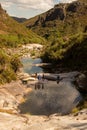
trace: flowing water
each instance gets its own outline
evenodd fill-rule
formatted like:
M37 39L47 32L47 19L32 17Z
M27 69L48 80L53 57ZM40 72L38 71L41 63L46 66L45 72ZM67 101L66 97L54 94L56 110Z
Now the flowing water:
M59 82L59 84L58 85L56 81L52 81L46 80L44 83L44 89L35 89L35 86L32 86L33 91L27 95L27 99L26 102L22 103L19 107L22 113L30 113L36 115L48 115L56 113L66 114L70 113L73 108L82 100L81 94L76 90L75 86L72 81L73 81L74 73L68 73L66 74L61 74L61 76L66 76L66 78ZM43 72L43 70L39 67L32 66L31 64L39 63L42 61L39 59L34 59L36 60L30 59L23 59L24 69L25 72L32 73L39 72Z

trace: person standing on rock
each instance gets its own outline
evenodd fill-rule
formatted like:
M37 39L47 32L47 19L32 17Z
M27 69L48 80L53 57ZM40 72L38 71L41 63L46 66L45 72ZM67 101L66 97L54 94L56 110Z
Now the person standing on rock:
M40 89L41 83L41 79L42 79L41 75L40 75L36 73L35 74L35 78L39 79L38 80L37 84L36 82L35 85L35 89L38 89L36 88Z
M39 75L37 76L38 80L38 90L40 88L44 89L44 73L43 76Z
M41 75L38 75L37 77L40 82L42 78Z
M59 74L57 77L57 84L58 84L60 79Z

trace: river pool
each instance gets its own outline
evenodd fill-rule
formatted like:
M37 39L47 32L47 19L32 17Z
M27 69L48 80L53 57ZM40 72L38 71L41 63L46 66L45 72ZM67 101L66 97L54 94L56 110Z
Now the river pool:
M30 58L22 58L21 63L22 61L23 67L23 71L30 74L36 73L40 73L44 71L43 70L41 67L37 66L34 65L37 64L42 63L42 60L39 58L34 59Z
M72 82L77 73L78 72L70 72L68 73L61 73L60 76L63 77L64 77L63 80L60 81L58 85L56 81L46 81L44 85L44 89L39 89L35 90L35 85L31 86L32 90L32 92L29 92L29 95L28 93L26 101L19 106L21 113L27 113L35 115L48 115L56 113L67 114L71 112L71 111L82 99L81 95L76 88L75 84ZM23 58L22 61L24 67L23 71L30 74L34 73L38 73L43 72L43 69L40 67L34 66L34 64L40 63L43 61L39 58L35 59L27 58Z

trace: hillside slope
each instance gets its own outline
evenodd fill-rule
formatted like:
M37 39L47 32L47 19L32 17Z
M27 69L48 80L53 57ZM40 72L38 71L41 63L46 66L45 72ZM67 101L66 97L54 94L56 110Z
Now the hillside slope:
M67 36L67 35L69 36L75 34L79 32L86 32L87 30L87 2L81 2L85 0L80 0L69 4L60 4L56 5L50 10L42 14L30 19L25 22L25 25L29 28L30 28L38 34L42 36L43 36L49 40L52 40L54 35L56 39L57 38L61 36Z
M13 19L20 23L24 22L28 19L24 18L21 18L12 16Z
M26 26L36 32L40 35L46 38L49 42L44 51L45 51L42 57L43 57L43 59L50 62L54 62L64 64L62 65L68 67L72 67L75 69L87 69L86 65L87 63L86 56L87 58L87 1L85 0L79 0L72 3L62 4L55 5L54 8L46 12L31 19L26 21L25 24ZM77 62L74 62L75 61Z
M19 59L18 53L19 51L15 54L14 52L17 52L14 50L20 49L20 46L24 44L35 43L39 43L43 44L45 41L45 40L30 30L29 30L24 26L20 24L14 20L7 14L5 10L2 9L1 4L0 7L0 84L4 84L5 83L13 81L11 80L16 80L17 76L16 77L16 72L18 71L21 66L21 63Z
M44 39L39 36L31 31L27 29L25 28L27 27L25 27L14 20L8 15L6 11L2 9L1 4L0 7L0 44L2 47L2 44L6 44L6 46L10 46L8 45L11 44L13 41L13 47L14 45L14 44L18 44L18 43L22 44L25 43L25 44L30 42L30 43L34 42L38 43L37 42L41 43L44 42Z

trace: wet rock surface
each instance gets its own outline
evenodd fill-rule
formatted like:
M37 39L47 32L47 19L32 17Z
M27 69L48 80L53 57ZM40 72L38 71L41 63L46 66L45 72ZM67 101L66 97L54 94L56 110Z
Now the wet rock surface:
M78 85L78 90L82 92L87 93L87 75L83 74L80 74L77 78L76 80Z
M45 130L86 130L87 128L87 109L81 111L75 114L65 115L67 116L61 116L56 110L54 115L52 111L52 114L48 115L31 115L28 113L24 114L20 114L21 110L20 112L19 107L18 109L19 104L23 104L24 101L25 103L27 99L23 97L27 97L26 94L31 93L33 93L35 85L34 82L28 84L28 86L21 83L21 81L18 81L7 84L0 86L0 130L42 130L40 129ZM52 81L51 80L49 85L48 83L48 89L45 88L44 90L41 89L35 91L35 97L37 94L37 97L39 96L38 93L40 93L40 91L43 91L42 95L43 95L44 98L48 92L49 86L52 90L52 93L50 94L54 94L56 90L54 92L54 87L53 85L57 84L56 81ZM62 88L62 86L66 81L66 85L68 83L71 83L71 80L74 74L75 77L75 73L71 73L72 76L71 77L69 81L68 75L70 78L70 73L66 73L64 74L59 76L63 78L59 83L60 87L58 85L59 90L63 89ZM50 109L58 104L53 101L57 101L58 96L57 98L56 96L55 100L52 98L49 100L53 102L53 104L51 107L49 102ZM68 101L73 101L77 102L77 98L76 100L71 100L74 99L74 96L71 96ZM36 108L36 104L38 105L39 103L39 106L41 102L36 102L33 107ZM66 91L64 91L61 96L62 99L63 95L66 95ZM63 104L66 105L63 107L67 107L69 103L65 104L67 103ZM71 93L67 92L69 93L67 96L71 95ZM69 87L65 87L68 88L65 90L69 89ZM66 79L64 80L63 76ZM50 84L53 86L50 87ZM45 94L44 91L45 91L46 91ZM32 98L31 100L33 100ZM72 92L73 94L73 91Z
M29 81L27 86L31 88L32 88L32 92L27 95L27 100L23 103L19 105L19 110L20 108L21 113L26 114L24 113L29 113L35 115L48 115L56 113L59 113L63 115L66 114L70 113L75 106L82 100L82 97L78 90L76 90L75 85L73 82L77 79L74 78L80 73L78 72L69 72L71 73L54 74L46 73L44 75L44 79L38 80L40 81L33 82L33 85L31 85L30 81ZM59 76L59 82L57 82L57 76ZM39 74L37 74L41 76L43 75Z
M37 89L33 89L32 92L27 95L27 99L26 102L22 103L19 107L21 112L24 113L30 113L34 115L48 115L56 113L66 114L70 113L73 108L79 103L82 97L81 97L80 93L76 90L72 84L67 81L67 82L62 81L58 85L56 81L46 81L48 82L44 84L44 88L42 89L43 88Z
M21 116L23 115L13 115L5 113L0 113L0 130L8 130L6 129L11 130L42 130L40 129L45 130L86 130L87 128L87 119L83 119L82 117L67 115L69 116L60 116L57 114L52 115L48 117L46 116L39 116L25 115ZM84 115L83 116L84 118Z

